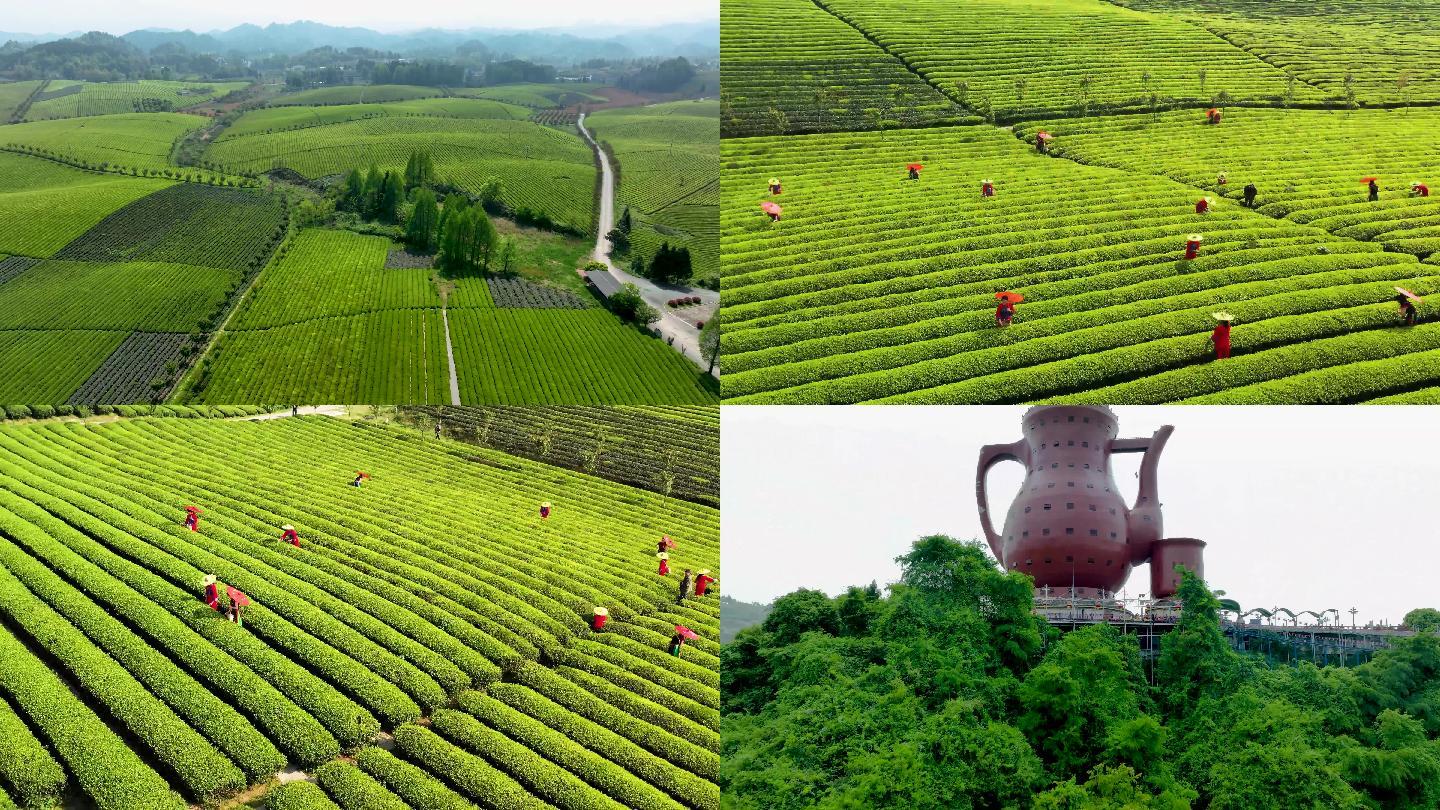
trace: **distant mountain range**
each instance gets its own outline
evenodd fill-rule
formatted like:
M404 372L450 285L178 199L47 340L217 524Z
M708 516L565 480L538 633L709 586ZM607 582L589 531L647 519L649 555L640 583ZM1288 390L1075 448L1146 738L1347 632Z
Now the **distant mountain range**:
M122 35L124 40L147 52L171 42L196 53L219 54L237 51L247 54L294 54L325 46L341 50L358 47L412 55L450 51L462 44L479 40L493 53L554 61L556 54L564 54L569 60L643 58L681 55L704 59L719 55L719 21L708 21L639 28L588 26L581 28L552 28L529 31L477 28L463 30L427 29L402 33L385 33L361 27L340 27L307 21L265 25L244 24L230 29L205 32L141 29ZM61 35L0 32L0 43L12 41L29 44L80 37L82 31Z
M721 628L720 639L722 643L729 643L742 630L762 623L771 610L772 605L740 601L721 595Z

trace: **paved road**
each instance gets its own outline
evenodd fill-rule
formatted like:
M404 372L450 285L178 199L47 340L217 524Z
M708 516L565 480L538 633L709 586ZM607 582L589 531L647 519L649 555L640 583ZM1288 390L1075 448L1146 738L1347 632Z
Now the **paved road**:
M322 405L318 406L299 406L299 415L321 415L342 417L347 415L346 407L342 405ZM248 421L269 420L289 417L293 414L289 408L281 411L251 416L235 417L235 419Z
M442 306L442 316L444 323L448 365L449 387L451 399L451 405L458 406L462 404L459 389L450 331L448 323L448 309Z
M666 339L673 338L673 347L703 369L705 365L699 350L697 329L669 311L665 301L684 295L699 296L706 306L718 306L718 292L702 288L678 287L663 287L646 278L634 276L613 263L609 257L611 247L607 234L614 226L614 174L607 155L584 125L585 114L580 114L577 124L582 134L597 154L602 169L602 184L596 243L593 258L607 266L612 274L623 283L633 283L640 290L643 298L661 314L661 319L654 325ZM718 367L714 375L718 377Z

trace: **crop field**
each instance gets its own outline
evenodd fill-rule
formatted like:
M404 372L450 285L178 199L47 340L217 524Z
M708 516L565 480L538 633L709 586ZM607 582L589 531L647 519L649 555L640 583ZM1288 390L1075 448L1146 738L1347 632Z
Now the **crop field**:
M188 332L213 311L239 281L240 274L235 270L153 262L106 263L51 260L42 262L0 287L0 330L37 329L141 329Z
M1301 82L1290 88L1286 73L1193 24L1170 17L1126 10L1101 0L980 0L960 6L941 0L824 0L825 7L866 33L955 100L977 110L988 104L995 113L1012 116L1030 110L1071 111L1088 107L1144 107L1152 93L1165 102L1205 103L1222 91L1235 100L1280 102L1289 94L1299 102L1322 100L1327 94Z
M373 118L266 134L256 134L219 141L206 150L206 160L236 172L263 172L283 165L311 179L375 165L384 170L402 170L413 151L428 151L432 156L438 181L477 193L490 177L501 181L501 199L508 207L543 212L557 223L585 234L593 229L596 176L592 153L578 135L525 121L490 119L464 119L417 116Z
M94 403L138 403L150 400L157 387L156 381L166 381L167 366L177 366L183 361L185 348L189 342L187 333L137 332L131 333L68 399L67 404L80 405Z
M721 5L722 133L735 136L931 125L976 119L854 28L808 0L729 0Z
M46 806L63 792L101 810L213 805L291 765L317 780L274 789L269 807L719 808L719 604L714 595L674 604L675 581L654 575L654 543L662 533L677 539L672 559L683 567L719 569L719 510L481 447L430 438L399 426L303 417L257 422L158 418L0 426L0 727L8 755L0 761L0 791L26 806ZM198 600L206 573L250 596L242 627L226 621ZM677 659L663 650L676 623L698 633ZM611 622L598 634L588 627L593 605L608 606ZM195 533L181 525L187 503L205 510ZM302 547L277 542L281 524L295 525ZM358 468L373 476L362 488L347 486ZM546 522L535 513L541 500L556 507ZM384 730L394 745L373 745Z
M1268 0L1210 0L1202 5L1175 0L1116 0L1117 4L1138 10L1172 14L1209 30L1333 95L1344 95L1347 75L1359 101L1401 103L1412 100L1440 98L1440 69L1433 57L1440 45L1434 22L1440 15L1440 4L1432 0L1334 0L1325 3L1275 2Z
M631 212L633 250L652 258L662 243L690 248L696 278L715 278L719 268L717 221L719 197L719 162L718 101L682 101L637 108L606 109L586 118L586 124L600 142L608 144L620 169L615 204L617 221L627 207Z
M1440 159L1428 134L1440 125L1440 110L1427 108L1349 111L1233 109L1220 127L1206 126L1196 111L1053 121L1018 125L1015 130L1033 139L1035 129L1048 129L1055 137L1052 149L1057 154L1082 162L1162 175L1217 195L1238 199L1246 183L1256 183L1258 211L1313 225L1341 236L1376 241L1390 249L1424 256L1440 249L1440 211L1434 199L1412 196L1410 183L1423 182L1440 191ZM1378 176L1381 190L1379 201L1369 203L1363 177ZM1226 172L1229 183L1216 185L1218 173Z
M380 104L351 104L327 106L285 106L262 108L247 112L222 132L216 141L229 140L249 135L304 128L377 117L428 116L449 118L504 119L525 120L531 110L520 106L487 100L459 98L427 98L418 100Z
M1010 133L984 126L885 134L863 133L771 139L732 139L721 143L726 172L721 223L724 264L723 394L727 401L757 403L934 402L999 403L1094 395L1113 405L1206 396L1216 401L1261 401L1280 389L1298 402L1362 401L1440 382L1440 366L1432 361L1440 328L1430 324L1402 330L1393 300L1395 284L1424 295L1440 290L1440 269L1374 243L1338 237L1312 225L1274 219L1222 199L1207 216L1193 213L1201 190L1169 180L1037 155ZM1209 363L1210 312L1223 308L1235 314L1234 358ZM758 209L768 176L784 171L784 220L772 224ZM994 292L1014 289L1026 295L1012 328L994 328ZM1202 232L1204 249L1193 263L1181 257L1187 234ZM926 164L920 182L906 181L904 164L914 159ZM982 179L994 180L998 196L984 200L978 191Z
M291 105L308 105L313 106L339 104L381 103L444 96L445 92L438 88L408 85L353 85L316 88L282 95L270 101L272 106Z
M419 407L402 409L407 419L441 425L444 436L594 475L647 490L665 493L668 483L670 496L719 507L719 410L711 406L586 406L524 407L484 406L480 407Z
M141 113L50 120L4 126L0 131L0 145L22 146L40 149L86 163L143 170L162 170L169 168L168 157L174 142L188 132L203 125L205 118L177 113Z
M187 82L152 80L125 82L85 82L76 84L52 82L43 96L32 104L26 116L27 121L146 112L167 112L195 105L224 95L247 86L248 82ZM56 89L65 91L49 99Z
M548 108L566 106L588 102L604 102L608 100L605 96L596 94L594 85L567 83L550 84L532 83L523 83L474 88L461 88L454 91L456 95L475 98L489 99L532 108Z
M31 95L41 82L37 80L10 82L0 82L0 125L9 122L15 112Z
M47 258L116 210L146 195L171 185L169 180L128 177L80 170L37 157L0 152L0 253Z
M126 339L127 333L116 331L74 330L18 330L0 332L0 399L6 402L44 404L65 402L120 345Z

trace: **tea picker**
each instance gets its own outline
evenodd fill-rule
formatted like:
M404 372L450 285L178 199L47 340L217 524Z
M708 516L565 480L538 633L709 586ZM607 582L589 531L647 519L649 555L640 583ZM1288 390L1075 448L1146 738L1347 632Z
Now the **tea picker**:
M251 604L251 601L247 595L232 586L227 586L227 594L231 601L231 607L227 617L231 621L237 624L237 626L243 626L241 614L242 608Z
M1258 193L1258 189L1252 181L1244 187L1243 191L1244 205L1249 208L1254 208L1255 199Z
M206 574L203 579L203 592L202 601L213 610L220 611L220 602L217 581L217 577L212 574Z
M1429 190L1427 185L1418 181L1416 181L1411 184L1412 195L1419 197L1429 197Z
M771 194L774 195L778 195L782 193L782 185L780 179L772 177L769 181L768 187Z
M1197 257L1201 244L1203 238L1201 234L1191 234L1188 238L1185 245L1185 254L1184 258L1191 261Z
M698 638L698 634L683 625L675 625L675 633L670 640L668 650L669 654L678 658L684 642L688 639L694 639Z
M1230 357L1231 350L1230 335L1232 323L1234 316L1227 311L1220 311L1211 314L1218 322L1207 342L1213 344L1216 359L1226 359Z
M280 539L284 542L288 542L296 548L300 548L300 542L297 531L293 525L287 524L282 526L282 534Z
M1415 325L1418 315L1415 304L1423 301L1423 299L1409 290L1397 286L1393 288L1398 292L1394 300L1399 304L1402 319L1405 326L1411 326Z
M657 553L664 553L675 548L676 548L676 542L667 535L662 535L662 537L657 543Z
M548 501L543 501L539 507L539 515L542 520L548 519L552 509L552 504Z
M1047 154L1049 146L1049 142L1054 138L1048 131L1041 130L1036 133L1036 152L1042 155Z
M659 562L658 569L659 576L669 576L668 552L661 552L656 555Z
M695 582L695 596L700 597L705 596L709 587L712 583L716 582L716 578L710 575L710 569L703 569L698 572Z
M993 198L995 195L995 188L993 182L988 179L982 180L981 194L982 198Z
M1209 197L1201 197L1195 204L1195 213L1201 215L1207 214L1210 210L1212 202Z
M1371 176L1362 178L1362 182L1367 183L1369 194L1368 201L1373 202L1378 201L1379 195L1378 177Z
M996 327L1008 327L1011 323L1015 314L1015 305L1024 300L1023 295L1009 291L1004 291L994 294L999 302L995 312Z
M368 481L371 476L367 473L358 470L355 479L351 482L351 486L356 487L361 487L363 482Z
M760 206L773 223L779 223L783 208L774 202L764 201Z
M1217 125L1221 123L1222 113L1218 108L1213 107L1208 109L1206 114L1207 118L1207 124L1213 125Z
M908 172L908 180L917 181L920 179L920 172L923 168L923 165L918 163L910 163L905 166Z
M691 569L686 568L684 571L684 576L679 586L676 604L683 604L684 600L689 594L692 582L692 574Z
M188 505L184 507L187 516L184 522L184 526L193 532L198 531L198 524L202 511L198 506Z
M593 612L591 626L593 631L598 632L602 631L609 617L608 609L602 606L595 606Z
M1228 185L1228 175L1224 172L1220 172L1217 177L1217 185Z

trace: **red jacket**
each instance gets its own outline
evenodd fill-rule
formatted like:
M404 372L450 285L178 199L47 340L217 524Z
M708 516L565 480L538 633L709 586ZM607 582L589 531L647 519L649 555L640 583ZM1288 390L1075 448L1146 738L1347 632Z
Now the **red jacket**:
M1209 203L1203 198L1195 203L1195 212L1198 214L1202 214L1208 212Z
M213 609L219 609L219 603L218 586L214 584L205 585L204 598L205 603Z
M699 575L695 582L695 592L697 596L704 596L710 583L714 581L714 578L707 575Z

